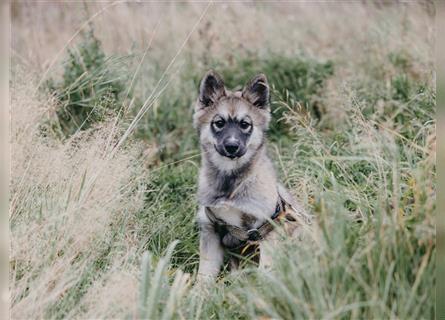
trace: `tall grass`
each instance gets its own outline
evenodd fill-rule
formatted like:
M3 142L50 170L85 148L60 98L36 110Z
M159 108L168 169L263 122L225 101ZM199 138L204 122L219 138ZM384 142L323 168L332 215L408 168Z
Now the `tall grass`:
M435 142L435 73L433 61L432 9L430 5L234 4L214 4L205 11L206 4L195 3L176 5L142 4L117 4L103 9L100 4L22 5L14 4L11 100L12 167L10 212L11 250L10 262L11 308L12 318L145 318L150 319L235 318L320 319L367 318L433 319L435 308ZM198 232L195 220L196 202L195 195L200 151L191 120L199 77L211 66L223 74L229 87L236 87L258 71L266 72L274 88L272 100L273 126L270 132L269 151L282 181L316 218L302 239L286 239L274 252L273 271L249 268L230 274L224 272L215 284L199 285L194 282L198 263ZM61 60L49 70L47 86L36 90L44 70L40 70L89 17L94 16L91 22L94 33L79 35ZM147 113L137 121L133 121L144 105ZM167 27L164 22L167 16L173 23ZM74 12L65 16L62 9Z
M53 120L48 123L47 128L54 134L64 138L82 130L87 129L96 123L112 117L122 105L124 92L123 77L126 73L121 71L125 69L124 58L106 57L101 47L101 42L93 35L95 30L91 29L81 34L82 42L75 50L69 49L64 68L63 76L61 81L49 80L47 85L48 89L57 99L59 105L55 111Z

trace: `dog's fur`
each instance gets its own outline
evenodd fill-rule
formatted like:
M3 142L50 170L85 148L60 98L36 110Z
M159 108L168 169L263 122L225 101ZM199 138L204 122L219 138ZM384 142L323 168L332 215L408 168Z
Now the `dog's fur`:
M222 78L215 72L211 70L204 77L201 82L194 115L194 125L198 132L202 154L202 164L199 177L198 200L200 206L197 217L200 228L200 255L199 276L213 278L218 274L223 261L224 249L219 235L206 213L206 207L210 208L217 217L227 223L247 230L260 227L274 214L279 196L298 210L303 210L292 198L285 188L278 183L272 163L266 153L266 133L271 117L269 103L269 86L265 75L259 74L246 84L242 91L232 92L225 88ZM260 243L260 267L271 262L262 247L275 237L269 236Z

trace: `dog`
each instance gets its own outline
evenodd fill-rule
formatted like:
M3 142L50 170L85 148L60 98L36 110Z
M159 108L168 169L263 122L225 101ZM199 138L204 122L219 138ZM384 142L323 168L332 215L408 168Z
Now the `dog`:
M202 156L197 196L199 204L197 219L200 231L200 257L198 279L213 279L218 275L223 264L225 251L234 253L229 263L232 268L237 268L240 261L239 257L247 254L263 268L271 265L270 251L266 250L267 246L276 246L279 240L278 225L283 225L287 234L292 235L298 230L303 217L308 217L302 206L294 200L288 191L278 182L273 165L266 152L266 133L271 120L269 84L265 75L261 74L254 77L239 91L230 91L226 89L221 75L210 69L201 80L193 117L193 123L198 133Z

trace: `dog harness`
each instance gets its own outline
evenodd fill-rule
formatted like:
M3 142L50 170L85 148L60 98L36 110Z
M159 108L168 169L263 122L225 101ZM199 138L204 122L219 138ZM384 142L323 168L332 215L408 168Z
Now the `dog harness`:
M260 227L247 230L234 225L228 224L223 220L217 217L211 209L210 207L205 207L206 214L209 220L212 222L220 236L222 244L229 249L235 249L246 246L246 244L252 244L264 239L274 228L274 225L280 222L284 218L289 221L296 221L291 215L286 213L286 207L287 203L279 196L275 211L269 220L263 223Z

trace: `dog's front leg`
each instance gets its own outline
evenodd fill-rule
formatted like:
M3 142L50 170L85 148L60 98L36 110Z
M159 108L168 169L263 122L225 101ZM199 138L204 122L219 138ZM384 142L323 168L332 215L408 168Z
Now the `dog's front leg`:
M260 254L259 267L262 269L266 269L268 270L272 268L273 262L274 261L273 257L273 253L276 249L279 244L279 242L278 235L276 231L272 231L266 238L260 242Z
M216 232L213 225L210 223L204 222L200 222L200 260L198 274L198 281L206 280L210 280L215 278L218 274L223 261L224 252L221 244L219 236Z

